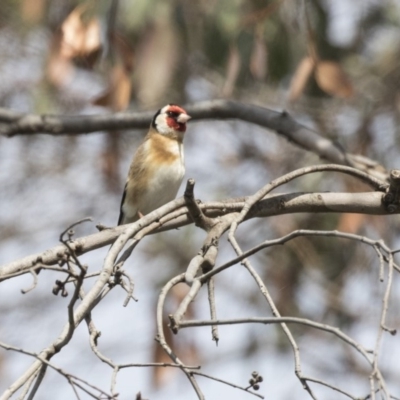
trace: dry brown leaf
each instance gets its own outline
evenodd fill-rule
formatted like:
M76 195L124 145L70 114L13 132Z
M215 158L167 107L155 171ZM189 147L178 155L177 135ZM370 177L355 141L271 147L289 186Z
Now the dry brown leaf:
M125 110L128 106L131 98L132 84L131 74L133 67L133 60L134 54L132 49L123 36L114 33L112 36L112 44L115 49L115 63L109 72L109 84L105 92L92 101L93 104L101 106L108 107L114 111L120 111Z
M315 78L318 85L322 90L331 95L342 98L349 98L353 96L354 92L353 86L348 77L342 68L337 62L331 61L318 61L315 68Z
M255 35L253 47L250 60L250 64L249 68L254 78L260 80L264 80L267 74L267 55L268 57L267 46L264 37L260 32Z
M111 71L110 78L109 86L107 90L102 94L91 102L96 105L107 107L114 111L121 111L126 109L129 104L131 95L132 84L131 79L130 72L125 69L121 62L113 67Z
M100 23L97 18L92 18L86 22L83 21L82 16L86 9L87 8L83 5L77 7L70 13L61 26L62 38L60 45L60 55L67 59L79 59L84 62L85 62L88 67L92 67L99 55L101 50L101 34Z
M337 230L349 233L357 233L362 227L366 221L366 215L362 214L355 214L345 213L341 215L337 226Z
M41 20L43 16L45 8L46 2L45 0L23 0L21 4L21 13L22 19L30 23L35 23Z
M70 60L62 56L59 51L60 47L61 37L61 33L55 33L52 40L49 56L46 67L46 75L50 83L59 88L65 85L71 77L74 68Z
M81 6L74 9L63 22L61 28L62 36L60 53L63 57L68 58L72 58L77 56L80 52L84 38L85 28L81 19L81 16L85 8Z
M312 74L314 67L314 60L310 57L304 57L299 64L294 74L290 84L289 93L289 101L292 102L296 101L302 94L311 74Z
M240 72L241 66L241 57L238 49L236 45L231 45L227 64L226 75L226 79L224 85L222 89L222 95L225 97L230 97L233 91L238 77Z

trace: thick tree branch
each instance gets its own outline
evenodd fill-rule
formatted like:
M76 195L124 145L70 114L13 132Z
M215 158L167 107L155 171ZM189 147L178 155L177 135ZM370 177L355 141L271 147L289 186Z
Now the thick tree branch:
M357 168L368 171L381 179L387 179L387 172L374 161L364 157L355 156L345 152L331 140L323 137L313 130L302 125L292 118L286 111L279 112L264 107L227 100L211 100L184 106L194 121L214 119L223 120L236 119L255 124L274 131L280 134L303 149L313 152L323 159L337 164L350 165ZM148 127L154 112L128 112L112 114L77 116L39 115L14 112L7 109L0 109L0 135L11 136L24 134L43 133L55 135L67 134L71 135L82 134L99 131L108 131L139 128L143 129Z
M312 212L338 212L357 213L373 215L391 215L382 202L384 194L380 192L363 192L358 193L297 193L273 195L255 204L250 211L247 218L264 217L293 213ZM28 256L10 263L0 266L0 281L22 273L28 273L32 268L56 264L66 250L65 246L61 244L38 254ZM105 230L91 235L75 239L70 245L74 247L77 256L111 244L124 230L127 226L120 226ZM207 216L213 217L233 212L240 212L244 204L245 198L220 202L201 203L200 206ZM181 216L169 222L154 232L175 229L192 223L191 219L187 214L187 209L183 207ZM170 206L176 203L183 206L185 200L181 198L167 204ZM154 212L162 216L162 207ZM133 223L138 225L141 221Z

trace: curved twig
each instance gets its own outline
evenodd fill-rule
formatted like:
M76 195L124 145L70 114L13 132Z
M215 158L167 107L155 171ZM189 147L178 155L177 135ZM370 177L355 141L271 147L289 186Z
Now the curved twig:
M174 353L167 343L165 337L163 327L163 313L165 300L167 295L172 288L179 283L184 282L184 274L181 274L171 279L160 291L159 298L157 304L157 341L168 355L175 363L180 365L182 370L188 378L194 389L197 395L200 400L205 400L204 396L196 380L193 376L190 370L187 369L185 365Z

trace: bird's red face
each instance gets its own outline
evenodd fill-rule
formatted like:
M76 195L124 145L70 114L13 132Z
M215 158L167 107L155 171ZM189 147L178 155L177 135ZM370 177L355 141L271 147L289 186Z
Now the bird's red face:
M166 118L167 125L171 128L177 131L184 132L186 131L186 123L190 118L190 117L184 109L176 105L171 105L167 107L166 113L167 117Z
M186 130L186 125L187 121L191 118L184 109L176 105L170 104L159 110L159 111L154 117L152 125L159 133L164 134L172 134L180 132L181 136Z

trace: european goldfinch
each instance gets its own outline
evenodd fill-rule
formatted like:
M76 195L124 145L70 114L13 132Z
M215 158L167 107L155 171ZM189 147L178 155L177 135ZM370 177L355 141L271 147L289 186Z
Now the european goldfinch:
M187 121L191 118L183 108L173 104L168 104L159 110L154 116L147 134L144 140L135 153L129 171L121 203L118 225L134 222L142 216L151 212L175 198L185 173L183 142Z

